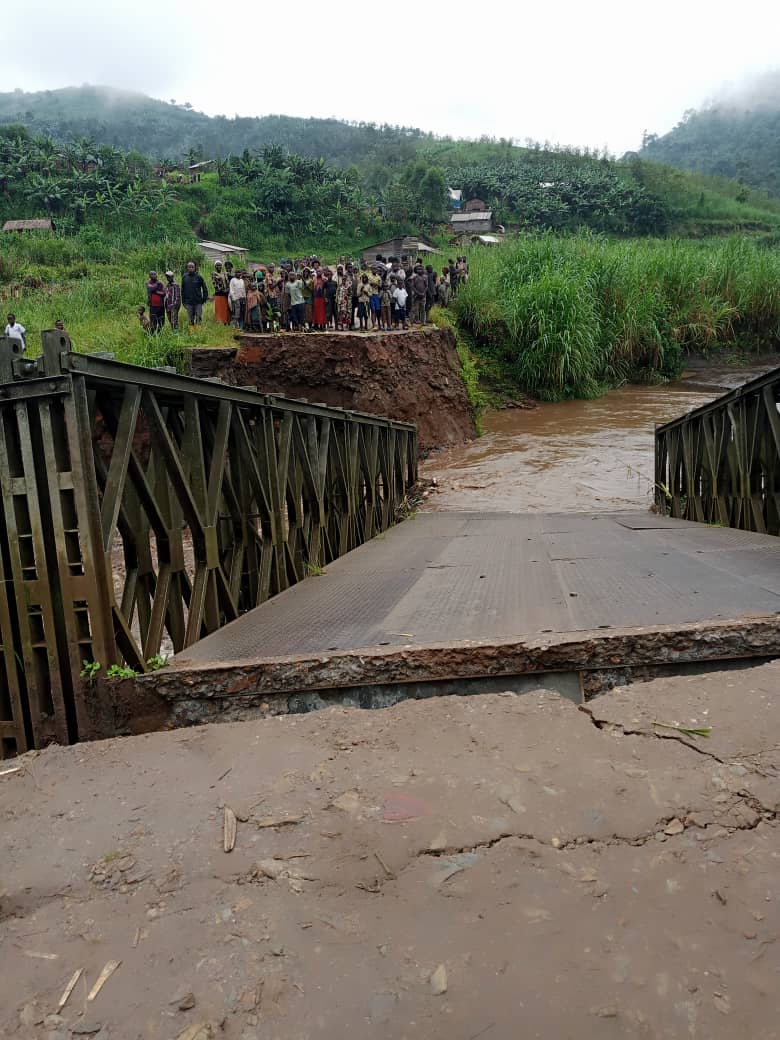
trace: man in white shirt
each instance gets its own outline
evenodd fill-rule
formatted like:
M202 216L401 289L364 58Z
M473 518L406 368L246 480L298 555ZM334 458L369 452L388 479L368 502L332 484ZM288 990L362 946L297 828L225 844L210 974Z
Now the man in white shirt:
M17 340L21 343L21 352L26 351L26 345L25 336L26 328L16 321L16 316L12 313L7 314L7 324L5 328L5 336L9 338Z
M395 279L391 277L391 295L394 301L393 320L393 325L395 329L400 323L405 330L408 326L406 308L408 293L403 284L399 285L395 285Z
M246 297L246 286L239 270L230 280L228 293L231 310L233 326L243 330L244 324Z

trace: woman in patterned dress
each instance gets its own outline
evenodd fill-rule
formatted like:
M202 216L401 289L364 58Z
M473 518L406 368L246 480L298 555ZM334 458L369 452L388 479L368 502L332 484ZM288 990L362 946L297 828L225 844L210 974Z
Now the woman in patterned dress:
M350 329L352 324L352 305L353 285L352 278L340 265L337 269L338 286L336 296L337 318L337 329Z

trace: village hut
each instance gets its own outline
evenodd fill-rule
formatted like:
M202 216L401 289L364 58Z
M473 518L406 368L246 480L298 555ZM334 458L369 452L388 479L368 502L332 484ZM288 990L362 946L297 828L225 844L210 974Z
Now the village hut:
M476 198L467 201L463 207L464 212L470 213L472 212L487 211L488 207L482 200Z
M467 232L474 232L478 234L489 234L495 230L492 211L488 210L454 213L450 217L450 230L455 234L461 234Z
M247 248L224 243L209 241L200 241L198 244L202 252L213 262L220 261L224 262L229 259L235 263L244 264L247 254Z
M386 259L392 256L399 258L403 256L414 256L426 254L433 254L438 252L433 243L421 236L400 236L393 239L378 243L369 247L362 251L362 258L368 263L375 261L378 256L382 256Z
M463 193L462 189L458 189L448 188L448 204L451 209L460 210L463 206Z
M211 166L215 165L216 161L215 159L210 159L191 164L188 168L191 174L200 173L208 171Z
M41 218L37 219L11 220L4 221L2 232L44 231L51 231L55 229L54 222L49 218Z

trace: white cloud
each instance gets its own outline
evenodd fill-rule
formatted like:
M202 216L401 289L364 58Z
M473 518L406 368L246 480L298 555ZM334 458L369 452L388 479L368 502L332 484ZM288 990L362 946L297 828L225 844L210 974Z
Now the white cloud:
M659 0L653 5L628 1L475 4L461 0L389 7L303 0L279 8L192 0L150 5L74 0L58 8L43 0L28 0L4 12L4 37L28 43L4 48L0 88L34 90L91 82L133 89L166 99L174 97L210 114L258 115L275 112L415 125L445 135L478 137L483 134L611 148L616 153L638 146L643 129L664 133L677 122L685 109L699 105L726 81L735 82L780 62L780 9L768 0L745 0L737 7L722 0Z

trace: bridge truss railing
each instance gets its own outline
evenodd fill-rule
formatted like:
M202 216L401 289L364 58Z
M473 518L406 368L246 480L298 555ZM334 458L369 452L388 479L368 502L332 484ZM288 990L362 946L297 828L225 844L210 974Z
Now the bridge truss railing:
M711 402L657 428L655 434L655 475L656 503L660 512L673 517L775 535L780 534L780 416L777 409L780 396L780 370L775 370L755 379Z
M85 663L124 664L142 672L157 655L179 651L392 525L417 474L416 430L413 426L364 414L297 401L73 352L66 334L43 332L43 356L33 363L12 356L13 341L0 341L0 758L55 741L70 743L88 728L90 686L79 677Z

